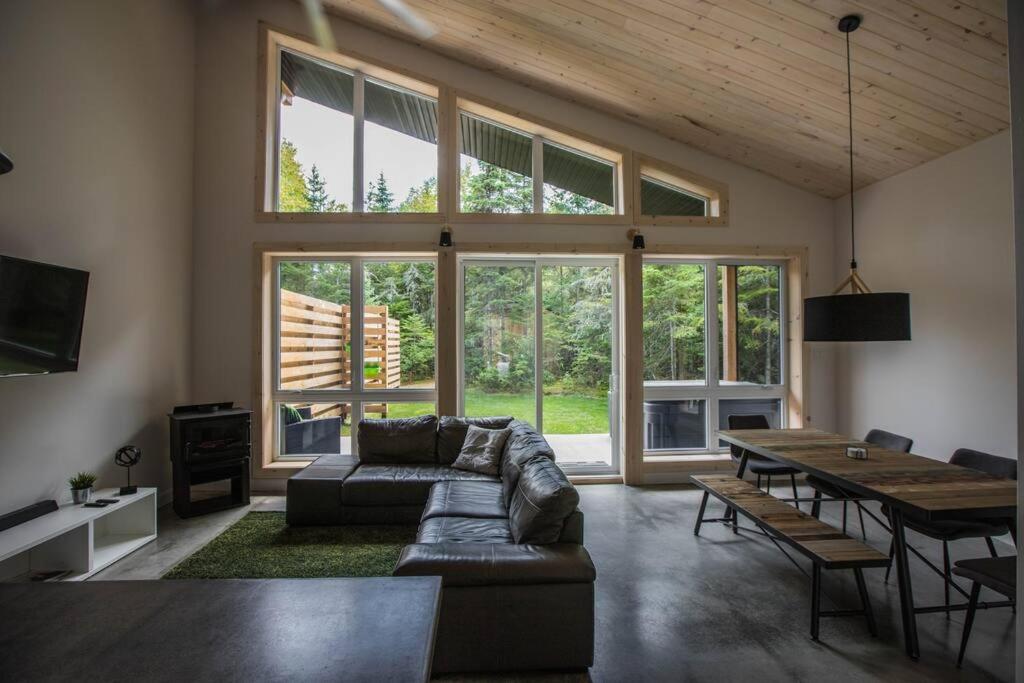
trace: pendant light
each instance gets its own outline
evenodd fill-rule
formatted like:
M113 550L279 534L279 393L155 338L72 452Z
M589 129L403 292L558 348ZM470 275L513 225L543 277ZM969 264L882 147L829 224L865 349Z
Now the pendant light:
M909 293L873 293L858 274L855 250L854 211L852 86L850 50L850 34L860 26L861 18L857 15L847 15L839 21L838 30L846 34L849 119L850 209L851 247L850 274L836 289L831 296L806 298L804 302L804 341L890 341L911 340ZM852 290L850 294L841 294L848 287Z

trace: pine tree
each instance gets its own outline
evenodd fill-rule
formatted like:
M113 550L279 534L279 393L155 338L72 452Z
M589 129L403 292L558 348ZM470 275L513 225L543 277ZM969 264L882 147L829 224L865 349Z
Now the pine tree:
M348 210L346 205L331 198L326 189L326 182L314 163L310 173L306 178L306 191L305 198L310 212L323 213L343 212Z
M366 211L371 212L389 213L394 211L394 197L388 186L385 178L383 172L380 172L376 182L370 181L369 188L366 199Z
M398 211L406 213L432 213L438 211L437 188L437 180L434 176L421 183L422 185L410 189L406 198L398 207Z
M496 165L478 160L478 170L467 164L463 169L461 175L461 201L462 211L473 213L529 213L533 211L532 178L506 170Z
M308 197L308 190L302 168L296 158L297 149L290 141L283 139L280 146L279 163L279 197L278 206L280 212L303 212L310 211Z

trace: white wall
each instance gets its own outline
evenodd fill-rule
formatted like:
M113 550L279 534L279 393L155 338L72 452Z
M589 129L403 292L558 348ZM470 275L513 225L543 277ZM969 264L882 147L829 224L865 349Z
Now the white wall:
M217 11L201 16L198 43L197 100L195 272L193 343L195 400L234 400L248 405L251 396L252 314L252 246L253 242L294 241L436 240L440 225L363 226L331 224L275 224L254 222L254 194L258 19L295 33L308 34L305 18L299 4L259 1L222 3ZM724 228L654 228L646 231L648 244L677 243L695 245L725 244L809 247L811 293L825 293L833 284L832 202L724 160L712 157L627 123L514 84L481 71L342 20L333 21L338 46L457 86L463 90L694 170L730 184L731 227ZM456 226L456 240L552 243L622 243L626 239L624 227L510 226ZM812 360L811 415L816 425L831 427L834 419L831 350L819 349Z
M836 384L839 431L859 435L876 426L914 438L916 453L944 460L959 446L1016 458L1017 444L1015 314L1009 132L1005 132L856 192L857 254L861 274L873 291L905 291L911 293L912 341L844 345L837 358ZM840 275L849 263L849 196L836 200L836 273Z
M66 496L66 477L82 469L99 473L101 486L123 484L124 471L111 462L115 448L131 442L145 450L134 481L169 487L166 414L175 403L188 399L191 277L195 17L191 1L163 0L105 2L6 0L0 8L0 145L14 161L15 171L0 178L0 253L84 269L91 273L79 372L0 380L0 513L46 498Z

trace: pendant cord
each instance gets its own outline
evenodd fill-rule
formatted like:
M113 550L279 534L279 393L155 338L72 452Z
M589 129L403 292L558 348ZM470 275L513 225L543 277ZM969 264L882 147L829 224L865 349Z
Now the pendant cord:
M851 269L856 269L857 265L855 253L854 206L854 172L853 139L852 96L852 86L850 40L850 32L846 31L846 37L848 92L849 140L850 197L851 248Z

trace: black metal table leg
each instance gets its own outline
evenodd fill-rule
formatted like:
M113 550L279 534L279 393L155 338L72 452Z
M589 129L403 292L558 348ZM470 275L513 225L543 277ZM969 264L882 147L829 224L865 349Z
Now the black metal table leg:
M894 558L897 571L906 654L915 660L919 658L919 647L911 579L908 558L902 512L897 508L891 508L890 513L894 546Z
M748 452L743 448L742 454L736 475L736 477L742 479L744 475L747 466L748 458Z
M863 570L858 567L853 569L862 607L867 623L869 632L873 637L877 637L877 628L863 574Z
M821 582L821 566L815 563L812 568L812 584L811 607L811 636L813 640L817 641L819 637L819 622Z
M746 470L748 459L748 453L746 449L743 449L739 465L737 471L736 477L742 479ZM732 512L733 526L733 533L738 535L738 512L734 509Z
M698 514L694 529L694 535L699 535L707 503L709 499L709 492L705 491L703 495Z
M968 609L965 620L957 662L957 668L961 667L972 627L979 596L981 584L975 581L972 586Z

